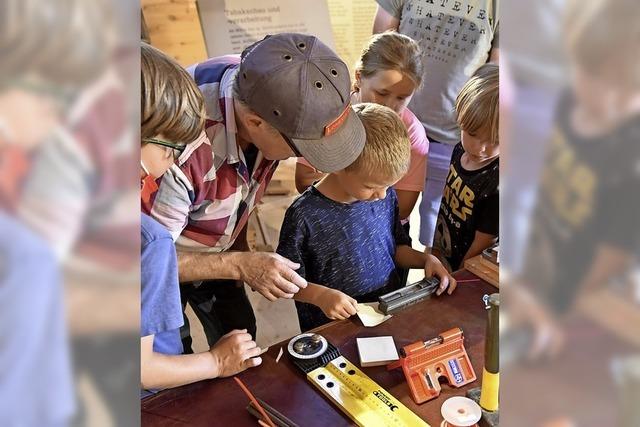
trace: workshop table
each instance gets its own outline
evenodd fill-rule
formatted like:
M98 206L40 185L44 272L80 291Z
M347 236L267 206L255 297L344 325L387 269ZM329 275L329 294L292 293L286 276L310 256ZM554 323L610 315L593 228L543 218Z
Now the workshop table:
M465 270L455 273L457 280L462 280L454 294L431 298L404 309L382 324L372 328L365 328L356 316L344 321L333 322L316 330L341 351L347 359L359 366L356 338L392 335L398 348L420 340L431 338L453 327L461 327L464 332L466 348L478 380L458 389L443 384L441 396L420 405L414 404L401 369L389 371L383 366L360 369L433 427L441 424L440 407L448 397L465 394L468 389L479 386L483 367L486 312L482 297L498 290ZM333 427L353 425L352 421L318 391L292 363L286 349L288 340L272 346L263 356L262 365L237 375L256 396L302 427L312 426ZM256 426L258 421L245 410L249 400L232 378L205 381L164 391L143 400L141 404L143 426ZM275 360L282 346L284 353L278 364Z
M638 355L638 348L579 313L573 313L558 324L565 332L565 342L562 350L556 357L530 362L509 363L501 367L501 417L503 425L524 427L559 426L601 427L606 426L638 426L639 418L628 419L633 415L624 412L622 400L635 399L633 395L627 396L622 392L626 390L615 383L613 363L616 359ZM627 373L626 378L633 380L634 376Z

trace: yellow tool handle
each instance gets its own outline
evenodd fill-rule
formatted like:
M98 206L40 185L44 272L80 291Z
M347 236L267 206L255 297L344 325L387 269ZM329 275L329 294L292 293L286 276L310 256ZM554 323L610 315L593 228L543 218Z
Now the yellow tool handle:
M487 411L493 412L497 410L499 406L499 373L491 373L484 369L483 370L482 386L481 391L480 406Z

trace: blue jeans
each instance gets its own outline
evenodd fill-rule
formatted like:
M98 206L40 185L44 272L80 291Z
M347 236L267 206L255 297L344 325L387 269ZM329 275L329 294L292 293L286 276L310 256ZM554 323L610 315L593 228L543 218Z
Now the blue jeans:
M445 144L434 140L430 140L427 167L427 175L421 201L419 208L420 216L420 234L419 238L421 243L428 248L432 246L434 237L437 218L441 202L444 187L448 173L450 163L454 145Z
M552 134L558 94L553 90L541 87L519 85L517 91L517 96L511 112L511 121L508 126L507 141L509 141L509 156L501 165L500 197L501 219L500 248L501 265L516 275L521 272L528 242L530 224L537 197L539 181L544 162L547 144Z

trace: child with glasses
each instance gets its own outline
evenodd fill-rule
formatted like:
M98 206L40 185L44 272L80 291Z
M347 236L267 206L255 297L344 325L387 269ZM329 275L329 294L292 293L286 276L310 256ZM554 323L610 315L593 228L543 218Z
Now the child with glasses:
M258 356L261 351L246 330L234 330L223 337L208 351L196 354L184 354L180 333L183 317L179 288L177 259L173 240L168 231L148 215L141 213L141 373L142 397L149 395L155 389L174 387L206 379L231 375L260 364L262 360ZM203 134L205 115L204 100L194 81L184 69L160 51L142 42L141 51L142 89L141 162L142 197L152 197L157 188L154 182L170 168L192 141L196 141Z
M182 152L186 149L186 145L173 143L156 138L146 138L141 141L145 143L153 144L164 147L171 148L174 159L177 160Z

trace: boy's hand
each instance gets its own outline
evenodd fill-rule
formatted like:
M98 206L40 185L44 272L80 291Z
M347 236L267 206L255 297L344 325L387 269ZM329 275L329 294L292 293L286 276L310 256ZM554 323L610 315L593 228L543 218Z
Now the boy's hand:
M448 289L447 293L451 295L457 286L456 281L448 272L437 257L431 254L426 255L425 269L425 277L429 277L436 276L440 281L440 285L435 295L441 295L444 291Z
M247 369L262 364L262 359L258 356L263 352L252 339L245 328L244 330L234 330L223 336L209 351L213 357L215 365L215 377L226 377L234 375Z
M342 320L356 314L357 310L357 301L344 293L334 289L327 288L327 289L323 291L318 299L316 304L324 313L329 318L335 320Z

